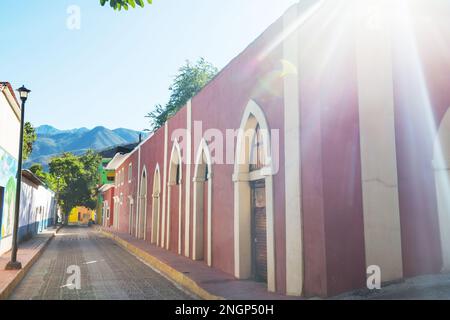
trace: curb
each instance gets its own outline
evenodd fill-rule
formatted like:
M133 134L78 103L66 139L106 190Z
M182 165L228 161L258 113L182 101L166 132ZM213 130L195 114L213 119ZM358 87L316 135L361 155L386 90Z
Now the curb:
M7 300L11 294L18 285L23 279L30 269L42 254L51 241L63 226L58 227L53 233L41 246L38 251L24 267L18 272L14 278L5 288L0 294L0 300Z
M201 287L193 280L181 272L177 270L153 256L115 235L100 228L96 229L105 236L113 240L130 253L139 258L143 260L166 276L179 285L193 293L202 299L207 300L227 300L223 297L217 296L210 293Z

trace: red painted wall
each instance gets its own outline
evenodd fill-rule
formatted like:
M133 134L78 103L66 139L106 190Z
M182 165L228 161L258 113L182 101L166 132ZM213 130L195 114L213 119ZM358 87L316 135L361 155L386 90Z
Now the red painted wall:
M301 140L302 200L305 280L304 291L306 296L327 296L365 286L365 259L364 226L362 202L361 170L356 65L354 31L348 17L341 15L329 16L329 9L335 5L330 3L306 23L297 36L302 39L299 57L302 67L300 73ZM341 27L336 33L337 24Z
M319 124L319 130L303 122L305 128L302 132L302 161L304 197L305 241L305 291L307 295L332 293L362 286L364 274L364 245L362 223L359 152L358 127L357 109L354 79L354 59L351 53L345 60L328 66L321 78L313 79L320 66L314 65L303 79L301 87L302 122L311 120ZM192 122L202 122L203 135L210 129L217 129L225 134L227 129L238 130L247 103L252 99L261 107L267 119L270 129L277 129L280 139L278 149L280 168L274 178L276 281L277 292L284 293L286 285L284 171L284 108L282 68L282 46L277 47L261 60L261 53L282 31L284 20L280 19L223 70L214 80L192 99ZM221 163L213 165L212 194L212 266L234 275L234 211L233 207L234 193L232 178L234 165ZM159 131L141 147L141 164L153 169L158 161L163 169L164 128ZM171 219L171 251L178 252L178 188L171 186L171 201L166 199ZM186 107L168 122L169 140L167 161L170 160L174 130L186 127ZM184 255L184 241L186 170L190 170L193 178L194 166L189 168L184 164L183 169L181 212L182 251ZM191 186L190 245L192 254L193 190ZM201 137L193 137L191 153L194 160ZM344 56L352 51L353 47L348 42L338 54ZM317 46L308 51L309 58L315 58ZM328 93L317 105L317 94L323 95L324 90ZM348 82L339 81L339 77L347 77ZM340 109L339 115L329 111ZM319 48L324 55L327 48ZM206 137L210 144L215 142ZM152 207L150 198L147 206ZM152 178L148 184L152 187Z
M366 274L359 128L358 99L354 34L350 18L343 15L329 16L329 10L321 10L301 28L299 57L303 67L299 74L301 172L304 260L304 294L326 296L364 287ZM394 61L395 117L399 192L404 270L406 276L439 272L441 262L434 179L431 163L434 138L430 131L429 123L437 125L450 104L450 94L446 94L450 81L450 62L445 47L438 52L425 31L417 33L419 44L418 60L414 60L403 33L397 26L393 48ZM227 129L238 130L247 103L252 99L262 108L270 128L279 130L279 170L273 177L274 182L276 291L284 294L286 289L285 188L283 64L282 42L264 57L260 53L282 33L283 23L281 18L219 73L192 101L192 126L201 121L203 136L212 128L224 133ZM234 188L232 179L234 165L225 163L214 163L212 171L212 266L229 274L234 274ZM183 109L167 122L169 136L167 156L164 160L164 128L160 129L140 147L140 167L137 171L138 149L123 164L127 173L129 161L133 161L133 182L117 189L116 194L133 195L137 206L138 177L145 166L148 176L146 241L151 240L153 177L157 163L160 168L161 181L160 208L162 214L164 185L168 184L169 166L164 181L164 165L169 163L176 130L186 128L187 108ZM170 251L178 252L179 231L181 233L181 248L184 255L185 206L186 184L191 184L190 215L190 255L192 256L194 190L192 182L194 167L183 163L181 188L172 185L170 199L166 199L165 205L170 215L171 226ZM120 231L128 232L128 210L125 201L121 209ZM226 150L214 150L216 141L206 134L213 158ZM193 136L191 153L194 162L201 136ZM178 195L181 190L181 229L178 229L180 205ZM185 141L180 140L183 160L186 154ZM429 102L420 95L426 85ZM207 250L206 235L207 220L205 215L205 259ZM191 174L188 182L187 169ZM428 124L424 119L432 119Z
M107 226L109 227L113 225L114 217L114 188L115 187L111 188L105 192L103 194L104 201L107 201L110 208L110 218ZM105 214L106 216L106 211Z
M142 144L141 149L140 175L142 175L142 170L146 168L148 176L148 184L147 188L148 192L147 197L147 215L146 238L149 243L152 236L151 231L151 227L153 222L152 200L154 176L157 165L159 166L160 170L161 187L160 202L160 209L162 214L163 199L164 173L164 127L155 133L152 137ZM160 221L160 230L162 230L162 215ZM160 241L162 238L162 232L160 232Z
M441 6L446 4L431 3L426 7L412 6L411 24L397 23L394 44L394 57L397 152L398 171L404 271L406 277L439 272L442 265L434 171L432 164L434 143L437 129L450 103L450 96L448 88L450 83L450 57L448 49L441 42L450 38L448 16ZM427 15L433 17L433 25L422 18Z
M130 196L133 200L133 209L136 215L137 202L138 202L137 194L138 186L138 152L132 152L120 166L116 171L116 180L120 171L124 170L124 183L117 186L115 191L115 195L121 197L119 196L123 195L123 200L120 206L119 212L120 212L119 232L129 233L130 221ZM131 182L129 182L129 177L128 173L130 163L132 165L132 169ZM132 229L135 229L134 225Z

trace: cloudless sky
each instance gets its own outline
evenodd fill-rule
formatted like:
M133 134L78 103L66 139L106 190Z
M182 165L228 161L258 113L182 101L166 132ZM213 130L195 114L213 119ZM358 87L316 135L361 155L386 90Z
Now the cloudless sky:
M179 67L183 65L186 59L193 61L203 57L221 69L242 51L289 7L299 0L154 0L154 4L141 9L117 12L107 7L101 7L98 0L0 0L0 81L9 81L16 88L24 84L32 90L27 109L26 119L36 125L49 124L61 129L84 127L92 128L101 125L112 129L122 127L139 130L149 127L148 120L144 116L153 109L155 104L165 104L169 96L168 88ZM69 30L66 25L69 15L66 10L72 5L77 5L81 10L81 30Z

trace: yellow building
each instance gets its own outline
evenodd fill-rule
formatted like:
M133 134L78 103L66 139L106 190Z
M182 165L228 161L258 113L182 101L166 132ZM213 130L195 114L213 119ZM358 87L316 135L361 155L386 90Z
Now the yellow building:
M94 221L95 217L95 211L92 210L85 207L74 207L70 213L68 223L70 225L88 225L90 221Z

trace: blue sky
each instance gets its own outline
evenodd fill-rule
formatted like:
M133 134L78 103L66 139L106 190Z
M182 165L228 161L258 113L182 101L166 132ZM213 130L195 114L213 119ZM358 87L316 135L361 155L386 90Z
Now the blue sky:
M164 104L169 98L168 88L179 67L188 59L193 60L203 57L221 69L281 15L295 0L155 0L153 5L125 12L116 12L106 7L101 7L98 0L0 0L0 28L1 32L0 59L0 81L9 81L16 88L24 84L33 91L28 104L26 118L35 125L49 124L61 129L84 127L92 128L99 125L111 128L123 127L140 130L148 127L148 120L143 117L158 103ZM69 16L67 10L70 5L77 5L81 10L81 30L69 30L66 25Z

